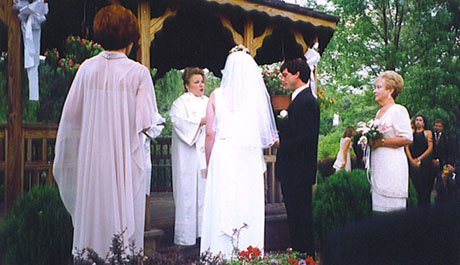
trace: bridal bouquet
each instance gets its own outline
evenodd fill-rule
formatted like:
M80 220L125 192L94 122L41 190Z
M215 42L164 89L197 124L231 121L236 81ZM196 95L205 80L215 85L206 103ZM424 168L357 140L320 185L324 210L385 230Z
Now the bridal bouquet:
M372 120L372 119L366 123L362 122L358 125L362 125L362 127L358 126L357 132L361 132L363 134L362 135L359 140L359 144L363 146L367 146L367 145L370 141L374 141L378 139L382 139L383 138L383 134L388 127L383 123L381 123L377 120Z

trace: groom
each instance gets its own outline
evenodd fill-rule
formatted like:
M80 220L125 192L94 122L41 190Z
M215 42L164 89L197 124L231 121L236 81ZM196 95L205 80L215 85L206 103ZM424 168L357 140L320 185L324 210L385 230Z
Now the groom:
M309 65L302 59L298 58L286 62L281 66L282 80L286 89L293 90L291 102L287 110L287 115L277 117L277 124L280 139L275 168L276 178L281 182L282 192L287 214L290 238L290 242L294 251L304 252L313 257L315 256L312 222L312 187L316 182L317 160L317 152L320 112L318 102L312 94L309 84L310 74Z

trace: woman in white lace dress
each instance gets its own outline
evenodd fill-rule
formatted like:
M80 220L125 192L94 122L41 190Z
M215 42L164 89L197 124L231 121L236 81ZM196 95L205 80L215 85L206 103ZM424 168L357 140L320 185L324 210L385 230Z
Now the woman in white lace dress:
M375 122L381 124L386 128L383 134L383 138L374 141L370 143L371 149L371 155L370 162L372 203L373 211L378 212L385 212L397 210L405 208L409 184L407 159L404 151L404 147L412 142L412 133L409 115L405 107L395 103L395 98L401 93L403 86L403 80L401 76L393 71L385 71L377 78L374 93L375 101L380 105L380 109L376 115Z

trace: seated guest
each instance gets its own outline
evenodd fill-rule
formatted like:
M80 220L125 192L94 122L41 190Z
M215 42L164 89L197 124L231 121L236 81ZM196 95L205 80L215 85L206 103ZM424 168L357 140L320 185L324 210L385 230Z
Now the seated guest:
M455 167L450 163L446 163L443 168L442 172L437 176L436 190L437 194L436 198L436 202L442 202L450 200L457 198L460 191L460 178L455 171Z

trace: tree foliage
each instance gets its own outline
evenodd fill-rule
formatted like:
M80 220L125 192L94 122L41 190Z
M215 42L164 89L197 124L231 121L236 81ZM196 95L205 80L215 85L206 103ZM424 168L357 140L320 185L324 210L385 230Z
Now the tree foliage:
M356 125L357 121L373 118L379 107L374 101L372 92L376 77L385 70L394 70L403 76L405 83L403 91L396 102L407 107L411 116L421 113L427 117L429 128L436 117L448 121L447 131L451 134L460 126L460 105L458 99L460 95L460 59L460 0L443 1L439 0L330 0L327 6L312 6L317 9L325 10L341 17L334 36L323 54L319 66L319 81L321 86L335 96L336 102L322 111L322 121L331 120L334 113L340 114L343 127ZM333 133L331 125L322 129L322 134ZM313 1L307 0L307 4Z

